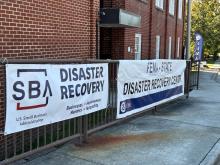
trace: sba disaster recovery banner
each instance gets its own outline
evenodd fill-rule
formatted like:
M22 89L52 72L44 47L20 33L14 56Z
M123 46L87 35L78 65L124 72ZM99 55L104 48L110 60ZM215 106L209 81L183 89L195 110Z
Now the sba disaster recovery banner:
M86 64L78 65L80 64L64 65L32 65L8 64L6 67L7 98L5 134L9 134L45 125L84 115L106 108L108 99L108 64Z
M117 114L117 118L123 118L127 116L155 106L157 105L178 97L184 95L184 73L186 66L186 61L182 60L144 60L140 61L120 61L118 77L118 93Z

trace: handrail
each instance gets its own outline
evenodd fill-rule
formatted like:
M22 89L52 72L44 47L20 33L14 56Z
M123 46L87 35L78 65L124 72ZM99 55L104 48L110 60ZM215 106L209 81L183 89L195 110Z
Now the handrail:
M0 65L9 64L59 64L66 63L64 64L79 63L119 63L120 60L116 60L108 59L105 60L101 59L76 59L72 58L66 59L51 59L45 58L29 59L11 59L4 58L0 59L1 62ZM186 62L190 62L190 60L186 60Z
M7 64L5 63L10 64L59 64L66 63L64 64L79 63L119 63L119 60L111 60L109 59L105 60L89 59L72 59L74 58L66 59L50 59L46 58L45 60L45 58L39 59L7 59L5 58L1 60L2 62L0 63L1 65L3 64Z

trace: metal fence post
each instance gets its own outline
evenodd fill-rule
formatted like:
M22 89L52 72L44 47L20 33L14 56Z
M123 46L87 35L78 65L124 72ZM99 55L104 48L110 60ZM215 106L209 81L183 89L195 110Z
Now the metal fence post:
M188 61L187 64L187 93L186 98L188 99L189 98L190 88L190 80L191 66L191 61Z
M191 35L191 1L193 0L188 0L187 9L187 42L186 51L187 49L186 55L186 59L189 59L191 57L190 53L190 49Z
M198 71L197 76L197 91L199 89L199 85L200 73L200 66L201 62L199 60L198 65L198 69L197 73Z
M78 119L78 131L80 135L79 138L79 144L82 144L83 140L83 127L82 129L83 123L83 118L81 115Z
M82 141L83 143L87 143L88 141L88 115L84 115L86 116L83 116L83 128L82 126L83 129L82 131L83 135L82 133L83 138Z

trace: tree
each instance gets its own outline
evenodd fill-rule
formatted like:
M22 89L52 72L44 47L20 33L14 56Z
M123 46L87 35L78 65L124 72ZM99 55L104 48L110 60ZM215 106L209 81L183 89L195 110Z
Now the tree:
M217 57L217 55L220 51L220 0L193 0L192 5L192 33L193 35L196 31L197 32L201 33L204 38L204 55L209 55L211 54ZM194 35L191 36L194 37Z

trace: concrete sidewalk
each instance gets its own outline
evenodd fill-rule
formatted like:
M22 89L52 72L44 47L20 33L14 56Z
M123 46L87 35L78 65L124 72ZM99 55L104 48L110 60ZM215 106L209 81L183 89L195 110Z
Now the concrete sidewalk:
M154 115L149 114L126 123L109 128L95 134L89 138L89 143L82 147L78 147L71 143L55 149L51 152L42 155L33 159L16 162L15 164L40 165L61 165L93 165L97 164L110 165L116 164L117 165L138 164L142 165L159 165L163 164L168 165L181 165L218 164L218 154L220 154L220 84L213 80L211 81L212 73L201 73L200 90L192 92L189 99L180 99L164 106Z

